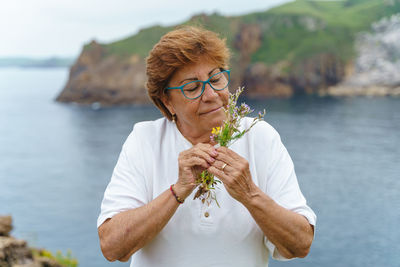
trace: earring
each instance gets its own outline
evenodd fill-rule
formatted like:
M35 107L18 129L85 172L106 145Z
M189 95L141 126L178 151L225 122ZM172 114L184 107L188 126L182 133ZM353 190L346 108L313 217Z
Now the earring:
M173 123L176 123L176 114L172 114L172 119Z

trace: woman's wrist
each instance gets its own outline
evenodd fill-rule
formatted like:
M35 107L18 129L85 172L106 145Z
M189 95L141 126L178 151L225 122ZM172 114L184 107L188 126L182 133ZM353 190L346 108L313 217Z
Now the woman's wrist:
M179 204L183 204L184 203L184 199L180 198L178 194L177 194L174 189L174 185L173 183L170 187L170 190L173 196L174 196L176 200Z
M180 184L178 181L177 183L173 185L173 189L175 193L180 199L184 200L190 195L194 188L195 187L191 185L189 186Z
M244 206L248 207L248 208L256 205L264 195L260 188L253 183L251 183L250 190L244 194L244 195L241 201L239 202L242 202Z

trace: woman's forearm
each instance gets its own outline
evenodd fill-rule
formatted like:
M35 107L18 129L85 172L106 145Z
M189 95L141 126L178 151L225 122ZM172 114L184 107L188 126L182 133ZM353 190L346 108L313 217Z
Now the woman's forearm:
M98 232L102 251L107 260L112 261L118 260L123 261L129 260L130 256L149 242L160 232L170 219L178 208L179 204L168 189L156 198L147 204L141 207L135 209L122 212L107 220L98 228Z
M282 256L287 258L300 257L304 257L308 254L313 238L313 228L309 223L307 219L301 215L286 209L277 204L276 202L258 188L249 200L243 203L249 211L265 235L276 247Z
M119 260L122 261L127 261L133 253L145 246L149 242L160 232L174 214L179 204L168 188L163 193L146 205L135 209L119 213L112 218L106 221L100 226L98 230L102 252L107 259L111 261ZM187 150L181 152L178 157L179 173L178 180L174 186L174 190L177 196L184 199L191 194L195 187L195 178L199 172L208 167L214 160L212 156L217 156L215 148L209 144L204 144L200 143Z

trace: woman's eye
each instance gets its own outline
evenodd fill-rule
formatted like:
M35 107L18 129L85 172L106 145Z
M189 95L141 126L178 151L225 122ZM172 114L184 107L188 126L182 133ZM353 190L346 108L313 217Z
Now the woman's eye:
M198 89L199 87L200 86L196 83L192 83L192 84L187 85L182 89L185 91L194 91Z
M216 78L218 79L213 79L209 82L214 83L218 83L220 80L220 78Z

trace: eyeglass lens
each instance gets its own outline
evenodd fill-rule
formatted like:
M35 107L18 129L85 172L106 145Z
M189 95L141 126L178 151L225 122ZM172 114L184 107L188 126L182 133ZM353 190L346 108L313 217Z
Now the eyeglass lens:
M226 88L229 82L229 77L228 72L224 71L216 74L210 77L209 82L210 86L215 90L222 90ZM203 89L203 82L201 81L194 81L187 84L183 87L183 92L186 97L191 99L199 97L202 93Z

